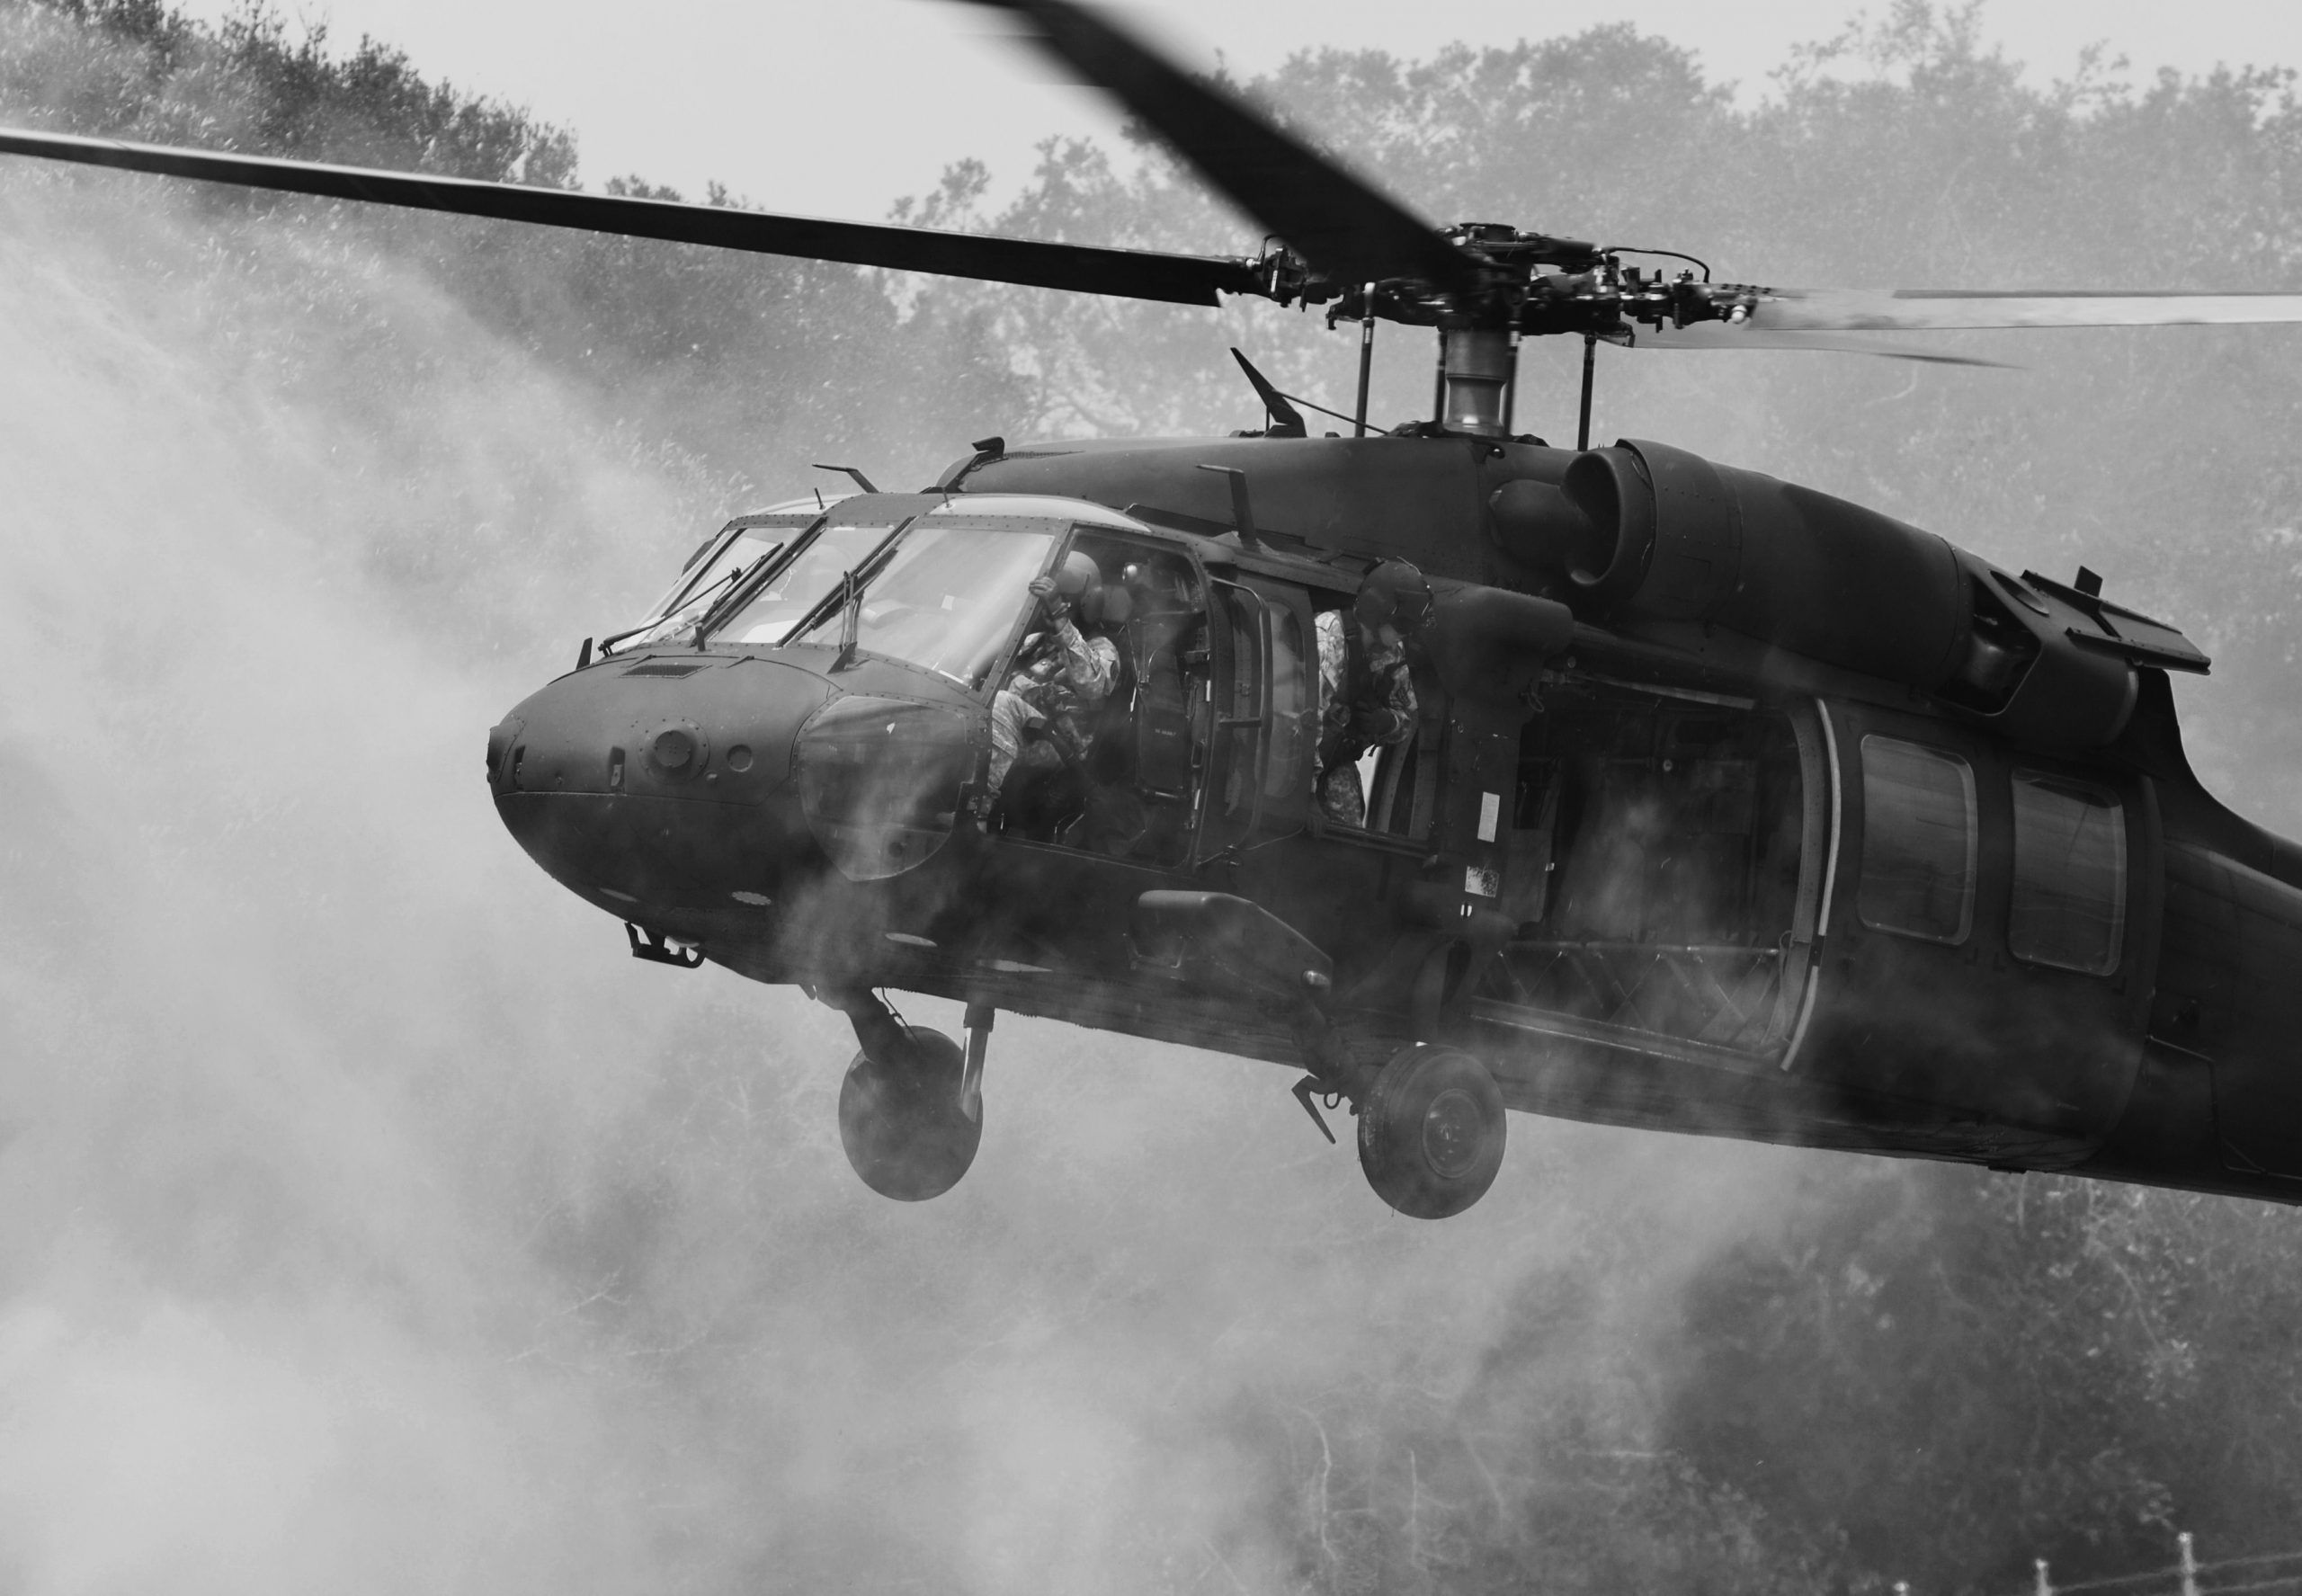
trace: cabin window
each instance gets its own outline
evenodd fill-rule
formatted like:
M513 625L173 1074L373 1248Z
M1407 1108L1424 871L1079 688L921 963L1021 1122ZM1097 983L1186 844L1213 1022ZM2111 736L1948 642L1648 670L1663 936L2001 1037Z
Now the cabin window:
M1219 700L1223 711L1218 721L1221 739L1223 779L1221 808L1225 818L1244 824L1252 818L1257 802L1255 757L1260 738L1263 654L1260 621L1263 602L1259 595L1235 584L1219 584L1225 601L1220 608L1227 624L1230 664L1228 695Z
M1964 941L1971 930L1977 847L1976 789L1971 767L1954 754L1872 734L1861 742L1863 821L1862 856L1857 902L1859 916L1866 927L1953 945Z
M1302 628L1295 611L1274 603L1265 611L1271 634L1271 741L1266 755L1263 789L1267 800L1278 800L1283 815L1310 789L1310 759L1318 727L1312 691L1312 666L1307 666Z
M2020 769L2013 774L2014 869L2009 940L2010 950L2021 959L2097 975L2110 975L2118 966L2123 933L2126 895L2125 826L2122 807L2114 796L2091 784Z

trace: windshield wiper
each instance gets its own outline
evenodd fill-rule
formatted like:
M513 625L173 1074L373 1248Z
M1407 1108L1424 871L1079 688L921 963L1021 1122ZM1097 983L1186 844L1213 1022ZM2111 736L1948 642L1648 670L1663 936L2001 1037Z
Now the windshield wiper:
M629 639L668 628L681 629L675 623L682 613L690 610L715 588L729 588L757 567L761 560L773 556L782 546L777 545L749 564L738 566L691 596L681 605L656 619L604 639L598 646L602 654ZM723 592L698 618L695 623L699 629L714 615L728 594Z
M786 545L777 544L765 550L746 566L740 566L731 570L724 580L727 587L699 616L696 622L698 646L701 646L706 632L713 621L717 620L748 577L762 572Z
M788 646L860 593L876 576L892 553L900 535L913 523L906 522L890 531L889 535L842 575L841 580L813 604L801 618L779 638L774 647Z
M788 646L803 634L827 620L830 614L845 608L852 599L859 599L866 581L857 580L856 574L861 566L849 568L834 586L779 638L775 647Z

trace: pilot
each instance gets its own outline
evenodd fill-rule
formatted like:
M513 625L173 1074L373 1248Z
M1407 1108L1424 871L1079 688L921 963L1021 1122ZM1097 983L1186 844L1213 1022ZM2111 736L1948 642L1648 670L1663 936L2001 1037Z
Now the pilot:
M1321 696L1317 791L1323 813L1334 823L1363 827L1366 823L1365 792L1357 762L1369 750L1403 745L1414 736L1418 709L1405 640L1426 624L1432 606L1430 589L1418 568L1404 560L1387 560L1368 574L1352 609L1321 611L1316 621Z
M1103 581L1093 557L1075 550L1066 555L1054 571L1030 584L1037 609L1038 629L1021 652L1006 684L995 697L992 716L993 748L987 798L1000 796L1018 764L1041 782L1079 769L1093 744L1095 715L1117 680L1120 657L1111 638L1084 630L1097 609Z

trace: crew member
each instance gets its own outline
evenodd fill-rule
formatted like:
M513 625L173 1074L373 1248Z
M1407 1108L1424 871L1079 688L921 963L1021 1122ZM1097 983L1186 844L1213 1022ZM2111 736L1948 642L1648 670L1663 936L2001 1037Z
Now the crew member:
M1074 550L1048 575L1035 579L1029 588L1037 604L1039 629L1019 655L1006 685L995 696L992 716L993 749L987 799L996 798L1019 764L1028 772L1049 777L1067 769L1075 771L1093 745L1094 712L1111 691L1120 664L1116 646L1109 638L1089 634L1081 628L1093 611L1102 589L1102 575L1093 557Z
M1419 715L1405 639L1423 626L1431 611L1431 593L1420 570L1408 562L1390 559L1370 572L1352 609L1323 611L1315 620L1322 696L1317 788L1322 811L1335 823L1361 828L1366 825L1366 798L1357 762L1370 749L1403 745L1413 736Z

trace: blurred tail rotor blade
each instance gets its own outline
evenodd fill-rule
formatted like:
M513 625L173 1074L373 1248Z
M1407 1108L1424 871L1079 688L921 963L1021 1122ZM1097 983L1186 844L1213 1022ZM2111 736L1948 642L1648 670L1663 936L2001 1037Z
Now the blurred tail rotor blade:
M1403 205L1277 127L1239 101L1196 80L1093 10L1067 0L976 0L1023 19L1036 42L1090 83L1111 94L1192 164L1209 182L1296 250L1315 268L1343 282L1408 277L1446 290L1467 290L1477 283L1477 263Z
M1932 290L1772 289L1763 290L1748 323L1753 328L1780 332L1835 330L1867 331L2265 324L2302 322L2302 293L2057 290L2014 291Z
M1941 351L1889 337L1867 339L1830 333L1777 330L1748 324L1713 323L1698 323L1683 328L1638 329L1633 347L1637 349L1797 351L1854 354L1949 365L1999 369L2018 369L2012 363Z
M1183 304L1216 306L1218 293L1262 293L1262 279L1247 262L787 216L737 209L288 160L0 128L0 152L248 187L730 249Z

